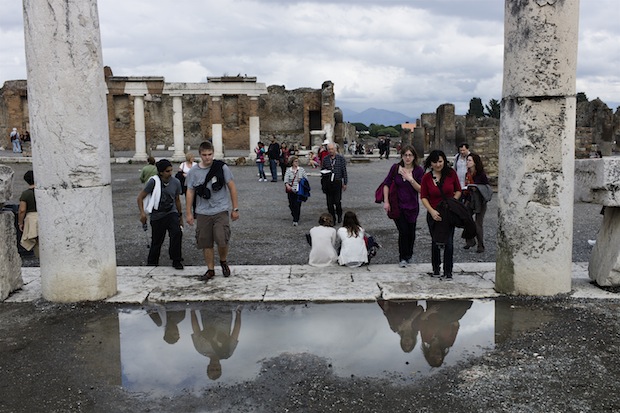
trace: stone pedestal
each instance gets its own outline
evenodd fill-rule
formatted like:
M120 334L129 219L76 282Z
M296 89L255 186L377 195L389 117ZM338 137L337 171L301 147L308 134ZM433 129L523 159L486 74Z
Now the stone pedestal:
M15 217L13 211L0 211L0 301L4 300L14 291L22 287L23 283L21 275L21 267L22 263L18 251L16 239L15 222ZM14 173L10 167L4 165L0 165L0 208L12 197L12 189Z
M33 137L33 162L39 223L40 258L42 291L44 299L59 302L72 302L104 299L116 294L116 264L112 204L108 122L106 106L106 86L104 82L98 17L96 0L49 1L43 8L38 0L24 0L25 37L29 104L31 116L30 124Z
M506 0L505 7L504 79L500 129L498 204L499 208L498 249L496 269L496 288L499 292L517 295L552 295L570 292L572 269L572 238L575 114L576 107L575 90L579 4L579 0L549 1L516 1Z
M604 206L604 213L601 226L589 260L589 277L601 286L620 286L620 157L605 157L598 159L575 160L575 201L595 203Z

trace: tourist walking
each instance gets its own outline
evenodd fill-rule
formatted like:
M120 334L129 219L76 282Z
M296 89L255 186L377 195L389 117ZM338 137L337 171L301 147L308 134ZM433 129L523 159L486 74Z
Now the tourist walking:
M32 170L28 170L24 175L24 181L28 184L28 188L22 192L19 199L18 214L18 227L22 234L21 236L20 245L28 251L33 251L36 257L39 258L38 225L38 215L35 194L35 188L34 175Z
M19 134L17 130L17 128L13 128L10 134L10 140L12 144L12 147L13 153L20 153L22 152L21 145L21 139Z
M453 274L453 241L455 226L448 220L447 202L442 203L441 213L438 209L443 200L449 198L459 199L461 195L461 189L456 172L449 165L445 153L439 150L433 150L425 160L425 169L430 170L422 178L420 194L422 202L427 211L427 222L431 236L432 262L433 276L439 276L441 263L440 247L444 249L443 278L451 281Z
M156 162L154 157L150 156L147 159L147 164L146 166L142 168L140 175L140 181L143 185L144 184L153 176L158 174L157 168L156 168L155 164Z
M342 209L341 200L343 191L346 191L348 180L346 164L345 158L341 155L337 153L336 145L330 142L327 146L329 155L324 158L322 162L322 188L326 196L328 212L332 215L334 222L342 223Z
M461 142L458 147L458 153L455 155L453 167L457 174L461 187L465 187L465 177L467 170L467 157L470 153L469 148L469 144L465 142Z
M337 231L333 228L334 224L333 217L327 213L323 213L319 218L319 225L310 229L310 234L311 250L309 256L309 265L317 267L323 267L335 264L338 260L338 253L336 252L337 238Z
M279 163L281 169L282 179L284 182L284 177L286 170L289 165L289 159L291 155L291 152L286 143L282 143L280 152Z
M213 146L210 140L200 143L199 150L200 162L191 169L187 178L186 209L186 219L189 226L193 225L196 221L196 242L197 248L201 249L208 269L203 278L207 281L215 276L215 255L214 244L218 245L218 253L223 276L227 277L232 274L227 262L231 232L230 227L230 218L234 221L239 218L237 191L230 168L222 160L215 160ZM196 198L196 205L193 214L190 207Z
M147 265L155 266L159 265L160 253L167 231L170 239L169 254L173 267L180 270L184 268L182 262L182 212L180 197L182 189L180 181L172 175L173 168L171 162L166 159L162 159L156 163L158 173L148 180L143 190L139 194L137 200L141 222L144 226L147 221L147 214L150 214L150 221L152 232L152 238L147 261Z
M271 182L277 182L277 167L280 157L280 146L277 142L275 136L272 136L270 144L267 151L267 155L269 159L270 172L272 177Z
M254 150L256 157L256 164L258 168L259 182L267 182L266 175L264 171L265 155L266 151L262 142L258 142L257 146Z
M465 204L475 218L476 230L476 237L466 240L466 244L463 248L468 249L476 246L476 240L478 246L476 252L481 253L485 252L483 229L484 218L487 208L487 202L491 199L492 191L481 158L478 154L470 153L467 157L467 171L465 179L465 186L463 190L463 197Z
M393 165L383 182L383 207L388 215L394 208L390 205L389 194L390 187L394 184L394 188L396 192L398 205L396 206L399 213L398 217L393 219L398 231L399 263L400 267L405 267L409 264L413 263L413 248L415 243L417 219L419 212L419 206L418 195L420 191L420 184L425 171L418 163L418 156L412 145L406 145L401 148L401 161Z
M297 226L300 218L301 203L303 202L299 198L298 194L300 183L302 179L307 179L307 174L303 167L299 167L299 160L297 156L290 157L291 165L286 171L284 175L285 191L288 199L289 207L293 220L293 226Z
M340 247L340 253L338 259L340 265L351 267L357 267L368 263L368 253L364 238L365 233L358 220L356 214L352 211L347 211L344 215L343 225L337 231Z
M182 193L185 194L187 188L186 181L187 175L191 169L196 164L194 154L188 151L185 156L186 160L179 165L179 170L177 174L177 177L180 181L182 185Z

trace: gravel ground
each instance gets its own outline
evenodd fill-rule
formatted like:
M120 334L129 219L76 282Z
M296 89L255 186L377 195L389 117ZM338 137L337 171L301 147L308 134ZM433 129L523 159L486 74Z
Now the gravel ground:
M125 392L118 382L110 383L101 372L109 363L104 339L96 335L92 327L125 308L103 303L53 304L42 301L25 304L0 304L0 412L332 412L612 412L620 410L620 327L617 316L620 300L579 300L557 297L552 299L504 298L495 302L508 310L509 318L496 321L496 344L493 350L415 380L410 378L375 380L334 375L329 361L308 353L286 354L264 361L259 378L236 385L215 387L200 393L182 394L172 398ZM230 264L289 264L306 262L308 250L303 235L313 225L324 208L324 198L319 192L318 178L312 178L313 196L303 208L300 227L292 228L281 183L257 183L255 168L233 168L240 195L241 219L234 224ZM145 239L139 224L135 198L140 188L137 165L113 165L113 186L118 265L142 265L146 258ZM396 245L393 225L372 201L374 189L388 169L388 162L350 166L351 183L342 203L358 213L364 227L379 238L383 247L374 262L394 263ZM586 240L595 237L601 218L595 205L577 204L575 208L573 261L587 261L590 249ZM494 198L487 214L487 252L481 254L456 248L455 261L493 261L495 256L496 202ZM419 225L415 257L421 262L430 262L427 225ZM202 258L193 246L192 228L186 228L184 246L186 264L202 264ZM16 165L16 176L21 177L28 166Z

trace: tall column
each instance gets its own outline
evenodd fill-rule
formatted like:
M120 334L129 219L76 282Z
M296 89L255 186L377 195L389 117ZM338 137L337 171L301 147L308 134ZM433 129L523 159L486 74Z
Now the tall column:
M43 7L38 0L23 0L29 107L31 115L30 124L33 136L33 161L39 222L40 260L42 292L44 299L57 302L70 302L106 299L116 293L116 263L112 201L108 122L97 6L96 0L48 0Z
M212 112L212 142L214 149L214 158L221 158L224 156L223 147L222 115L221 97L217 96L213 96L211 100L212 102L211 108Z
M521 1L505 0L505 35L503 95L501 106L499 163L499 213L498 252L496 268L496 288L499 292L518 295L552 295L571 292L574 171L574 146L576 102L575 95L579 0L537 0Z
M251 96L250 99L249 135L249 159L256 160L256 154L253 149L258 146L257 145L260 139L260 119L258 115L258 96Z
M145 117L144 106L144 96L149 93L147 85L144 81L126 81L124 92L127 94L133 96L134 116L135 144L135 152L133 160L140 161L146 161L148 156L146 149Z
M185 161L184 138L183 118L182 103L182 96L173 95L173 127L174 149L172 160L177 161Z

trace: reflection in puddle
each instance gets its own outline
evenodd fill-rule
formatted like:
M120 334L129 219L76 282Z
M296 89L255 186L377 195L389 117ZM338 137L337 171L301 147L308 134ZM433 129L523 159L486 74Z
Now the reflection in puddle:
M261 371L262 363L283 353L308 353L327 359L335 375L410 380L430 373L440 366L452 365L466 357L479 355L494 345L495 302L491 301L428 301L361 303L274 305L254 304L241 306L229 304L207 304L168 308L162 307L119 312L122 380L123 387L130 391L169 395L181 392L199 392L209 387L255 379Z

